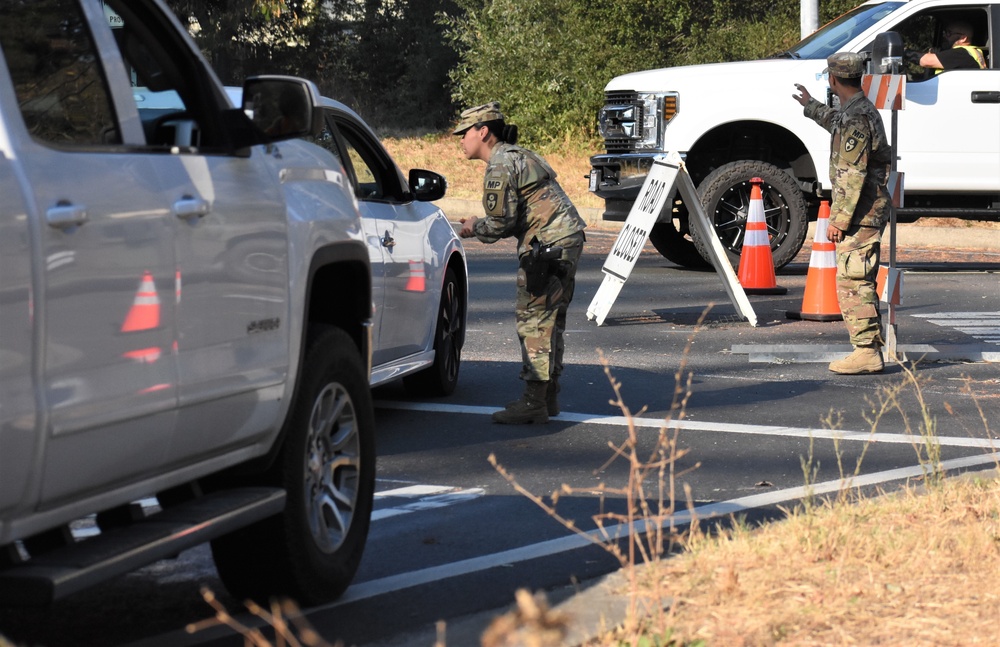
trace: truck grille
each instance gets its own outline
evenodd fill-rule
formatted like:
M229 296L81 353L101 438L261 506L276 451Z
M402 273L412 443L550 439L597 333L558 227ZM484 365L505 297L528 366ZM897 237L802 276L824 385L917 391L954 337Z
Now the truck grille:
M605 93L605 104L599 114L600 131L604 137L606 151L610 153L619 152L629 152L635 150L635 140L642 135L640 131L643 123L643 104L639 102L637 93L630 91L613 91Z

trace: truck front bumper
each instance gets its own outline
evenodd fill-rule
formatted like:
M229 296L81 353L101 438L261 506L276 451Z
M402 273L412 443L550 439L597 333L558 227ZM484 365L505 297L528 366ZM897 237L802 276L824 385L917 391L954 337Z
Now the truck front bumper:
M639 192L652 165L655 153L651 152L637 153L602 154L591 157L590 191L605 200L605 211L602 218L608 221L625 221L629 211Z

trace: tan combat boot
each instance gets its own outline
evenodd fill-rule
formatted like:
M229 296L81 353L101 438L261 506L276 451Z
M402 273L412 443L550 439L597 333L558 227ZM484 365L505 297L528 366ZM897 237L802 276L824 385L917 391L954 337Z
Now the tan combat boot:
M876 347L856 347L852 353L844 358L830 363L829 370L839 374L856 374L879 373L883 371L884 364L880 349Z
M543 424L549 421L546 402L548 383L540 381L526 381L525 392L521 399L508 404L505 409L492 414L492 420L497 423L504 424Z

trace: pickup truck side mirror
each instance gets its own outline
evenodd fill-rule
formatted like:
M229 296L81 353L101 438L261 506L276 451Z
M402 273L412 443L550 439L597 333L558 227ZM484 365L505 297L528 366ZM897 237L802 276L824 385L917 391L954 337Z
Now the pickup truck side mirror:
M320 94L312 82L296 77L269 75L248 78L244 83L241 109L262 134L264 144L311 135L318 135L324 125Z
M441 175L435 172L423 169L410 169L408 177L409 189L415 200L424 202L433 201L440 199L445 195L447 184L446 179Z
M890 31L877 34L872 47L870 74L900 74L903 69L904 46L902 38L897 32Z

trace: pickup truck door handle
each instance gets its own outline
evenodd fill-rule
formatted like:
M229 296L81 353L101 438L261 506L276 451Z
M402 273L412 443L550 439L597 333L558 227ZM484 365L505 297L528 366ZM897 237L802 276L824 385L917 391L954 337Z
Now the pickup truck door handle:
M386 230L380 242L381 242L382 246L387 248L391 250L396 244L396 242L390 234L388 230Z
M208 201L189 196L185 196L174 203L173 208L174 214L179 218L186 220L190 220L194 218L200 218L206 215L210 212L210 207Z
M51 227L62 230L85 224L88 220L88 215L85 207L71 204L67 202L60 201L58 204L50 208L46 212L46 222Z
M972 91L971 96L971 103L1000 103L1000 91Z

